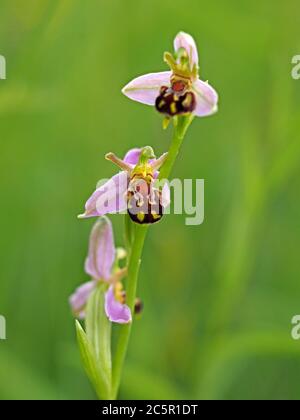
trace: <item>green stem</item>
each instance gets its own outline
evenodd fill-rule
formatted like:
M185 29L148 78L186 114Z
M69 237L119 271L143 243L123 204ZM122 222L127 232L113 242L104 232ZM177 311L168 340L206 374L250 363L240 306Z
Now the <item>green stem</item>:
M146 236L148 230L148 226L135 225L135 236L129 258L128 271L128 283L126 291L126 300L127 304L131 310L132 314L134 313L134 308L136 295L137 285L143 247ZM130 323L121 327L118 343L114 359L113 366L112 389L114 398L116 398L118 393L124 361L126 356L131 329L132 324Z
M136 295L137 285L142 253L145 239L149 228L146 226L135 225L135 234L129 256L128 269L128 281L126 293L126 301L133 314ZM171 145L169 150L168 157L160 172L160 179L167 179L170 175L181 147L184 138L187 130L193 119L193 115L181 116L174 125L174 133ZM120 384L123 367L127 351L131 330L131 324L126 324L121 327L121 329L113 362L112 391L114 399L117 398L118 391Z
M172 141L170 148L168 152L168 157L165 163L161 169L159 177L161 179L167 179L171 173L182 144L186 133L188 128L193 120L194 116L190 115L186 116L179 117L174 129L174 133Z

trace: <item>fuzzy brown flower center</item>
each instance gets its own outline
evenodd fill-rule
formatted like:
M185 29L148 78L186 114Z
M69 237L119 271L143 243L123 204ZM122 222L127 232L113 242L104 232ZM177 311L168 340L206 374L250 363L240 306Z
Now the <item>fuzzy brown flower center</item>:
M167 116L173 117L172 116L190 113L194 111L196 107L196 100L195 96L193 92L188 90L188 86L186 82L181 80L177 80L172 83L170 89L166 86L161 87L159 96L157 98L155 104L157 111Z

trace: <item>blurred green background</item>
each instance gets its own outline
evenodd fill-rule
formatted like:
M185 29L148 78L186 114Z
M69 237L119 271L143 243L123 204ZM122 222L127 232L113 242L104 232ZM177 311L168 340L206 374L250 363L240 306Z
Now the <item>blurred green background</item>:
M229 399L298 399L300 395L300 342L291 340L291 318L300 312L300 224L299 171L300 155L300 82L291 78L291 57L300 53L300 13L298 0L250 2L235 0L220 2L165 0L27 0L0 0L0 53L7 59L7 81L0 80L1 193L0 268L0 313L7 318L7 341L0 341L0 399L72 398L91 399L95 396L82 370L75 340L74 323L67 301L76 286L88 279L83 270L89 232L93 221L78 221L76 217L98 180L113 174L116 169L102 157L109 150L121 155L133 146L152 145L158 154L167 150L172 131L162 132L160 116L152 108L130 101L119 93L123 85L137 75L166 69L162 59L163 51L172 49L173 38L179 30L190 32L198 42L202 78L209 81L220 92L220 111L215 117L194 120L173 174L178 178L205 178L205 224L197 227L185 227L184 216L171 215L151 229L144 252L139 291L145 305L143 317L134 326L120 397L154 399L214 398ZM117 243L122 244L122 216L113 216Z

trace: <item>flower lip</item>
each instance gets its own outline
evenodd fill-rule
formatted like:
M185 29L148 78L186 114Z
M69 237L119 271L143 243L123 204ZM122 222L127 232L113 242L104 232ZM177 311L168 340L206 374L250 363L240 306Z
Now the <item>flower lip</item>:
M156 107L157 111L169 117L177 115L192 113L196 108L196 95L192 92L186 90L186 85L182 82L177 82L179 85L174 87L178 90L174 92L173 85L171 89L163 88L162 87L161 92L156 101Z

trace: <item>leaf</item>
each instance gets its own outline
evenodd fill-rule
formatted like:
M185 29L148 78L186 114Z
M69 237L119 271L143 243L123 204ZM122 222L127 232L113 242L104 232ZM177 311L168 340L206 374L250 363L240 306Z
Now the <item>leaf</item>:
M93 349L97 364L105 381L108 390L110 391L112 370L111 349L111 323L108 319L105 313L105 300L106 284L99 284L92 294L88 302L86 313L86 322L85 320L87 338Z
M99 366L95 352L92 345L89 341L86 334L78 320L76 320L76 327L77 339L82 360L83 365L87 375L93 386L97 394L100 399L107 399L109 394L109 389L110 387L105 376Z

